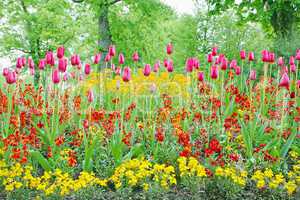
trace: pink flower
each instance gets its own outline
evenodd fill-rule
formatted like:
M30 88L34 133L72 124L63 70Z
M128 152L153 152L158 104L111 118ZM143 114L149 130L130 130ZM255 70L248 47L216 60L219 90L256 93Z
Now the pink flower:
M48 51L46 54L46 64L51 65L49 66L54 66L55 62L53 52L52 51Z
M269 52L267 50L263 50L262 53L262 61L265 62L269 62Z
M295 65L290 65L290 71L293 73L297 72L296 71L296 65L294 64Z
M17 78L16 72L14 71L9 71L7 75L6 76L6 81L8 84L12 84L16 82Z
M3 71L2 75L5 77L8 75L9 71L9 69L5 67L4 69L3 67Z
M94 64L99 64L99 63L101 59L101 53L99 53L95 55L94 58Z
M236 75L240 75L241 73L241 69L238 65L235 69L235 71Z
M86 62L84 71L86 75L89 75L91 71L91 67L89 63L87 63Z
M67 81L69 78L69 76L66 72L63 77L63 81Z
M58 84L60 81L60 77L58 69L54 69L52 73L52 81L54 84Z
M139 60L139 56L137 52L134 52L133 56L132 57L132 58L134 62L138 62Z
M144 76L149 76L151 72L151 68L150 64L146 64L143 71Z
M199 69L200 65L199 60L197 58L193 58L194 62L193 61L194 65L193 64L194 68L195 69Z
M64 54L65 50L63 46L59 46L61 47L58 47L57 52L57 57L60 59L64 57Z
M167 68L168 73L169 72L173 72L174 68L173 65L173 61L171 60L169 60Z
M23 62L21 57L17 58L16 68L17 68L21 69L23 66Z
M245 60L246 58L246 52L243 50L240 51L240 56L241 60Z
M71 56L71 62L72 66L75 66L80 64L81 62L79 55L75 54Z
M168 59L164 59L164 66L166 69L169 63L169 60Z
M211 52L212 56L216 56L217 54L218 48L217 47L213 47L212 50L212 54Z
M250 61L254 61L254 52L249 52L248 57L249 62Z
M271 52L269 52L269 61L270 63L274 63L275 61L275 53Z
M171 55L173 51L173 47L171 43L170 42L167 46L166 51L167 49L167 54L170 55Z
M294 56L291 56L289 60L289 64L292 65L296 64L295 63L295 59Z
M204 81L204 72L198 72L198 76L197 76L199 81L202 81L200 82Z
M213 54L208 54L207 57L207 62L210 63L213 61Z
M256 80L256 71L255 70L251 70L250 73L250 77L249 75L250 80Z
M226 58L223 58L221 62L221 70L226 70L227 68L227 64L228 66Z
M116 53L116 50L114 45L110 45L109 48L109 55L112 57L114 57Z
M94 95L93 90L90 89L88 92L87 98L89 103L92 103L94 100Z
M109 62L111 59L112 58L110 54L108 54L110 53L106 54L104 61L107 62Z
M58 68L60 72L65 72L67 68L67 60L65 58L61 58L60 60L59 58L58 64Z
M235 69L235 68L237 65L237 61L236 60L232 60L230 64L230 69Z
M131 71L129 67L125 67L123 71L123 75L122 78L124 82L127 82L131 80Z
M284 88L289 89L290 83L289 77L287 73L284 73L281 78L279 85L279 87L286 87Z
M217 79L218 77L218 70L217 66L212 66L211 69L211 78L213 79Z
M125 60L124 56L121 52L119 55L119 63L120 65L124 64Z
M39 68L40 70L44 70L45 69L46 61L45 59L41 59L39 62Z
M32 58L30 56L28 59L28 64L29 68L34 68L34 62Z
M158 72L160 67L160 62L158 60L154 65L154 69L153 70L154 72Z
M300 61L300 50L299 48L296 52L296 55L295 59L299 61Z
M284 65L284 61L283 57L279 57L278 60L278 64L279 66L283 66Z
M192 72L193 71L194 63L194 59L192 58L188 58L186 61L186 72Z
M115 70L116 75L120 75L121 73L121 68L119 67L118 66Z

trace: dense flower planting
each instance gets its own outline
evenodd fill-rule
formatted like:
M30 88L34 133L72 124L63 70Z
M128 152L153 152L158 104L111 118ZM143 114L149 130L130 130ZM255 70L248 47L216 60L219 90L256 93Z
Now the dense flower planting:
M300 62L300 50L286 62L286 58L277 57L274 53L264 50L259 59L251 52L241 51L238 59L230 60L215 47L203 62L195 57L187 59L184 71L172 61L173 45L168 43L166 50L166 57L162 62L156 61L154 65L143 63L137 51L132 56L134 67L126 66L126 57L121 53L117 54L115 46L110 46L106 55L96 54L91 61L87 59L83 62L78 54L72 54L69 62L66 56L64 47L59 47L55 53L50 51L36 65L30 57L21 57L17 59L16 68L3 68L2 86L0 90L0 116L1 120L0 151L0 186L8 193L23 189L37 191L46 196L56 194L63 196L82 189L94 186L110 190L120 190L128 187L149 190L160 187L166 190L176 187L194 185L203 186L210 181L226 185L239 191L247 187L255 187L260 190L276 190L292 195L299 193L300 177L300 151L299 147L300 129L300 83L298 79ZM40 85L33 85L34 77L38 73L40 77ZM97 72L98 67L103 68Z

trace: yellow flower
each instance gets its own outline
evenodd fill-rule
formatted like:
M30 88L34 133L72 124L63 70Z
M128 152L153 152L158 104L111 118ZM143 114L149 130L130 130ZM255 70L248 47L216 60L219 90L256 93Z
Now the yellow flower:
M264 172L264 176L268 178L272 178L273 176L273 171L270 169L266 169Z
M289 181L285 184L284 188L285 186L285 190L286 188L288 193L290 196L297 188L297 184L296 186L295 181Z

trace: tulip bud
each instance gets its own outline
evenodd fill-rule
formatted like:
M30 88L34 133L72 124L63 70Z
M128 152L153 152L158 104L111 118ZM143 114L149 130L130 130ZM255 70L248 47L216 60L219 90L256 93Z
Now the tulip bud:
M94 95L93 90L90 89L88 92L87 98L89 103L92 103L94 100Z
M119 67L118 66L115 70L116 75L120 75L121 73L121 68Z
M240 56L241 60L245 60L246 58L246 52L243 50L240 51Z
M8 84L12 84L16 82L17 78L16 72L14 71L9 71L6 77L6 81Z
M289 60L289 64L291 65L295 65L295 60L294 56L291 56Z
M227 62L226 58L223 58L221 62L221 70L226 70L227 68Z
M204 72L198 72L198 80L202 82L203 80L204 82Z
M60 59L64 57L64 54L65 50L63 46L59 46L61 47L58 47L57 52L57 57Z
M132 58L134 62L138 62L139 58L139 56L137 52L134 52L133 56L132 57Z
M98 64L100 62L101 58L101 53L99 53L95 55L94 58L94 64Z
M34 62L32 58L30 56L28 59L28 64L29 68L34 68Z
M143 71L144 76L149 76L151 72L151 68L150 64L146 64Z
M167 68L168 73L169 72L173 72L174 68L173 65L173 61L171 60L169 60Z
M294 64L295 65L290 65L290 71L293 73L297 72L296 71L296 65Z
M192 58L188 58L186 62L186 72L192 72L193 70L194 63L194 59Z
M299 48L296 52L296 55L295 59L299 61L300 61L300 50Z
M194 66L193 64L194 69L199 69L200 65L199 60L196 58L193 59Z
M63 58L61 58L60 60L59 58L58 64L58 68L60 72L65 72L67 68L67 60Z
M22 69L21 68L23 67L23 63L22 58L17 58L16 68Z
M158 60L154 65L154 69L153 70L154 72L158 72L160 67L160 62Z
M210 63L213 61L213 54L208 54L207 57L207 62Z
M217 79L218 77L218 70L217 66L212 66L211 69L211 78L213 79Z
M270 63L274 63L275 61L275 53L271 52L269 52L269 61Z
M255 70L251 70L250 73L250 77L249 75L250 80L256 80L256 71Z
M164 59L164 66L166 69L169 63L169 60L168 59Z
M254 52L249 52L248 57L249 62L250 61L254 61Z
M51 65L49 66L54 66L55 62L54 58L53 53L52 51L48 51L46 54L46 64Z
M123 77L122 78L124 82L126 82L130 81L131 77L131 71L129 67L125 67L123 71Z
M218 47L217 49L217 47L213 47L212 50L212 54L211 52L212 56L216 56L217 54Z
M90 64L87 63L86 62L85 67L84 71L86 75L89 75L91 71L91 67Z
M230 64L230 69L235 69L237 65L237 61L236 60L232 60Z
M3 68L3 73L1 74L5 77L8 75L9 71L9 69L7 68Z
M279 87L286 87L284 88L289 89L290 83L289 77L287 73L284 73L281 78L279 85Z
M269 62L269 52L267 50L263 50L262 53L262 61L265 62Z
M216 65L220 64L225 57L224 54L220 54L217 58L215 62Z
M107 62L109 62L111 60L111 56L108 52L108 54L106 54L104 61Z
M235 69L235 71L236 75L240 75L241 73L241 69L238 65Z
M52 81L54 84L58 84L60 82L60 78L59 71L56 69L54 69L52 73Z
M167 48L167 54L170 55L171 55L173 51L173 47L171 43L168 44L166 50Z
M116 50L114 45L110 45L109 50L109 55L112 57L114 57L116 53Z
M124 56L121 52L119 55L119 63L120 65L124 64L125 60Z
M278 64L279 66L283 66L284 65L284 61L283 57L279 57L278 60Z
M46 61L45 59L41 59L40 61L39 59L39 68L40 70L44 70L45 69Z

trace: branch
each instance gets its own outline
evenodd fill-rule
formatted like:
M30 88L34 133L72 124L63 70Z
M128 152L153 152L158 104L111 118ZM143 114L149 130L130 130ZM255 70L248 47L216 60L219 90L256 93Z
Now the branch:
M75 3L81 3L85 0L71 0Z
M115 4L123 0L115 0L111 2L110 1L109 6L110 6Z
M15 50L20 51L27 54L31 54L33 52L31 51L19 48L10 48L9 51L17 51Z

